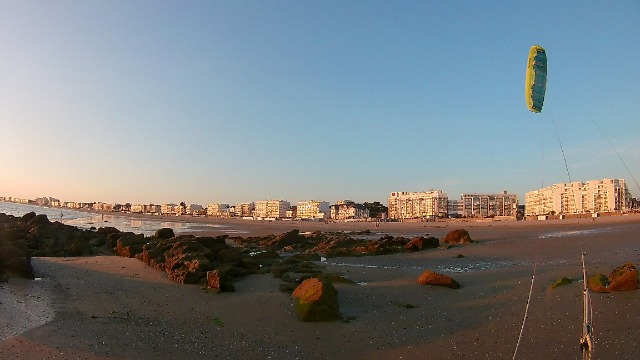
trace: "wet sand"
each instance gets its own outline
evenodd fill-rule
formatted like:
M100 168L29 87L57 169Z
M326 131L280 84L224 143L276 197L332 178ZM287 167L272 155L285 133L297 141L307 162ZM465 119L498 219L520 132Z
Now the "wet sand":
M578 345L582 323L582 293L580 252L586 250L588 273L608 273L615 267L629 261L640 266L640 215L582 220L473 223L383 223L377 229L374 223L267 223L247 221L228 224L248 231L245 235L279 234L293 227L302 231L365 230L395 234L428 234L441 237L453 228L465 228L478 243L414 253L371 257L330 259L323 263L328 271L339 271L359 285L337 284L341 311L354 319L347 322L325 323L302 323L298 321L289 295L278 291L279 280L269 275L251 275L236 284L236 293L214 294L191 285L180 285L167 280L165 274L147 267L137 260L113 257L65 258L37 258L32 260L39 280L28 284L22 293L14 292L11 298L3 295L25 285L24 280L12 279L1 285L1 325L8 324L6 314L19 315L17 299L32 298L32 314L45 314L48 307L56 311L52 319L4 334L0 344L0 359L267 359L512 359L518 339L530 286L534 262L538 262L529 313L517 355L517 359L564 359L581 357ZM640 345L640 290L607 294L593 294L595 353L596 359L635 359ZM445 273L462 283L458 290L417 285L416 278L425 268ZM548 286L564 275L577 281L551 291Z

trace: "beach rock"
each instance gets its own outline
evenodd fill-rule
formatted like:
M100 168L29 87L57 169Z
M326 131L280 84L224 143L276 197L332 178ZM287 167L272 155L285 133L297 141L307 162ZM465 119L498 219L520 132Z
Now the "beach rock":
M317 278L311 278L302 282L293 292L292 298L296 300L295 306L295 310L300 320L304 322L320 322L335 321L341 319L338 300L338 293L334 286L329 282L323 281Z
M24 214L20 219L21 222L27 223L31 221L32 219L36 217L36 213L34 212L31 212Z
M588 284L591 291L602 293L608 293L614 291L622 291L638 289L638 272L635 266L631 263L626 263L616 268L607 276L600 274L596 274L588 278Z
M460 288L460 284L449 276L431 271L432 270L425 270L417 279L417 283L424 285L432 285L448 287L454 289Z
M286 247L291 247L295 245L298 245L306 243L306 237L300 235L298 229L294 229L290 231L282 234L267 242L266 244L272 247L276 250L282 249Z
M453 230L449 232L443 240L444 243L458 244L465 243L472 243L474 242L471 238L468 232L464 229L456 229L458 230Z
M415 237L410 240L406 245L405 243L405 248L410 251L417 251L422 250L428 248L438 248L440 244L439 243L439 239L434 237L430 237L426 238L421 236L419 237Z
M165 261L165 270L168 274L168 278L173 281L184 284L197 284L206 273L214 268L212 264L207 257L210 256L210 250L198 242L190 240L174 242L172 248L164 253Z
M602 274L596 274L590 277L589 277L587 281L589 289L594 292L602 293L606 293L610 292L607 287L609 283L608 277Z
M612 272L608 277L609 281L609 285L608 287L610 291L620 291L633 290L638 289L638 272L636 267L631 263L626 263L616 268Z
M138 235L134 234L132 235L128 235L121 237L117 240L116 248L115 250L118 255L122 257L134 258L137 254L142 253L142 249L144 245L147 241L142 234Z
M38 214L30 220L28 222L29 225L34 226L41 226L47 225L51 224L47 216L43 214Z
M216 292L234 292L235 288L232 282L234 273L233 272L233 268L229 266L221 266L220 268L207 272L207 278L206 287L215 291Z
M161 239L169 239L175 237L175 235L173 229L169 228L162 228L158 230L155 233L154 237Z
M31 262L31 258L29 254L29 250L24 243L16 242L10 242L0 238L0 278L1 280L6 272L23 278L34 279L33 268Z

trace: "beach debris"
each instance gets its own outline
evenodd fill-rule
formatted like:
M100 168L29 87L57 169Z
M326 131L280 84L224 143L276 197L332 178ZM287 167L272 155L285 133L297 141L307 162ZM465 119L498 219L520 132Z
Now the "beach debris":
M588 278L589 289L594 292L607 293L615 291L622 291L638 289L638 272L636 267L631 263L629 262L617 267L607 276L600 274L596 274Z
M549 287L554 288L570 284L574 281L572 279L565 277L563 277L559 279Z
M454 289L460 288L460 284L457 281L446 275L435 272L427 269L417 278L417 282L422 285L431 285L448 287Z
M467 230L463 229L457 229L449 232L442 241L445 243L456 244L468 243L472 243L474 242L471 238Z
M295 301L295 310L300 320L304 322L324 322L340 320L342 317L339 310L338 295L337 291L331 282L321 280L317 278L311 278L302 282L293 292L292 297Z

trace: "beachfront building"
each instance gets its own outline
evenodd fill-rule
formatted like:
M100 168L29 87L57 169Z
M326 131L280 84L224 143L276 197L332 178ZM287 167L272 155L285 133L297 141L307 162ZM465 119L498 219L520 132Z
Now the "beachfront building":
M614 212L624 212L630 208L631 195L624 179L604 179L602 180L592 180L584 182L562 183L555 184L538 190L527 192L525 198L525 215L530 216L580 214L590 214Z
M388 200L388 212L390 220L416 220L442 218L447 216L448 195L440 190L430 190L423 192L392 192Z
M329 218L330 212L330 204L325 201L307 200L309 201L301 201L297 203L297 213L296 218L301 219L325 219Z
M255 202L254 217L261 218L273 218L278 219L285 218L287 210L290 208L290 204L288 201L280 200L264 200Z
M161 214L164 215L176 215L178 214L180 210L178 209L180 206L176 204L172 203L161 204Z
M291 205L293 206L290 206L289 210L286 211L286 218L289 219L293 219L297 218L297 206L295 205Z
M499 194L481 194L477 193L461 194L460 200L456 201L449 201L448 209L450 216L458 217L473 218L506 217L515 217L518 209L518 202L517 195L513 194L508 194L506 190Z
M209 217L228 217L230 205L228 204L223 203L219 203L215 202L217 203L211 203L207 205L206 214Z
M255 204L252 202L248 203L244 203L236 204L235 207L234 212L235 210L235 216L240 217L248 217L252 216L255 208Z
M336 220L345 220L368 219L369 217L369 209L362 204L357 204L350 200L341 200L335 204L330 206L330 218Z
M199 204L189 204L189 205L185 207L185 209L184 214L194 216L204 215L206 212L203 206Z
M131 207L131 213L138 213L140 214L144 213L144 205L140 204L132 204Z

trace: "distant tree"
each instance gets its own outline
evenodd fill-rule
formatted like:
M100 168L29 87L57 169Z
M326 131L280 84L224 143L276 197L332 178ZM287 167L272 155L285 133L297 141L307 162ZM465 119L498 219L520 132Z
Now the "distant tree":
M362 205L369 210L369 216L372 218L381 218L384 213L385 215L388 211L388 207L384 205L377 201L376 201L372 203L366 202Z
M184 202L180 202L180 206L184 208L186 208L186 203Z

